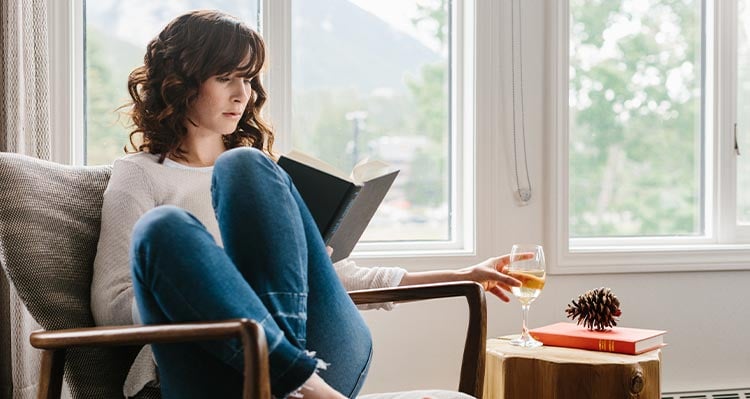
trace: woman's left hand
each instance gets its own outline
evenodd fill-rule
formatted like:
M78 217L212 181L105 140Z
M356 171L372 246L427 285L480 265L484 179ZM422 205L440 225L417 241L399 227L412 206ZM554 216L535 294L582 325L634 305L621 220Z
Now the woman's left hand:
M486 291L490 292L506 303L510 301L509 296L507 294L512 286L520 286L521 282L505 273L505 269L509 263L510 259L510 255L502 255L504 256L490 258L478 264L457 271L464 276L465 279L481 283Z

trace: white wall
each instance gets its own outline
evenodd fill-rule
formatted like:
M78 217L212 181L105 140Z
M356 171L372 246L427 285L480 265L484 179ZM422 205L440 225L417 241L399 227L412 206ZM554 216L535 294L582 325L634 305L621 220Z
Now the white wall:
M750 387L750 346L747 342L750 330L750 271L718 272L654 273L549 276L545 291L531 307L530 322L532 327L565 320L564 309L570 299L589 289L604 286L611 287L622 302L621 326L668 330L662 361L662 392L674 391ZM491 191L498 208L489 215L478 215L478 219L492 218L491 238L479 237L478 255L471 259L462 259L456 266L506 252L514 242L543 242L547 214L543 203L545 189L544 138L557 132L546 130L549 111L544 109L544 97L549 91L545 86L544 64L551 60L544 55L546 0L523 0L523 45L526 121L529 161L535 196L527 207L519 207L512 195L513 180L510 120L510 74L508 57L510 53L509 2L504 0L488 8L496 18L497 27L478 27L479 34L501 32L501 38L478 38L498 42L498 54L478 55L500 63L500 83L488 88L478 83L478 95L501 103L498 121L478 121L478 128L494 126L498 136L496 152L504 158L493 180L498 189ZM376 355L364 393L421 388L438 388L455 389L458 383L458 372L467 319L465 302L459 299L445 299L425 303L401 305L391 312L369 311L364 313L374 335ZM515 301L508 305L489 297L488 304L488 337L517 333L520 328L520 307ZM419 261L400 260L411 270L429 269ZM451 260L433 262L432 266L447 267ZM362 264L384 264L382 260L363 260Z
M749 323L747 305L750 301L747 288L750 272L713 272L708 273L666 273L626 275L549 276L545 291L531 307L530 323L532 327L564 320L564 309L570 298L586 290L600 286L610 286L622 301L623 314L620 325L668 330L665 340L669 344L662 352L662 392L708 389L750 387L750 350L747 345ZM463 301L446 299L418 304L405 304L390 312L380 311L366 311L366 319L372 328L375 342L375 356L365 392L379 392L430 387L456 389L458 382L458 373L467 317ZM488 302L488 337L519 333L520 328L520 311L517 303L504 304L490 298Z

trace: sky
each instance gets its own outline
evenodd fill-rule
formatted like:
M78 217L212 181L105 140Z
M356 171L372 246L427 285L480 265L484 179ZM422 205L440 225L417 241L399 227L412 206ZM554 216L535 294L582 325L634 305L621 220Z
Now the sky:
M385 21L396 29L412 36L421 42L436 51L436 43L431 33L427 32L422 32L415 28L411 20L416 14L418 3L424 3L424 1L416 0L409 1L401 0L347 0ZM306 0L297 0L301 2Z
M131 21L127 23L122 23L110 28L115 30L118 37L142 46L156 34L167 21L161 21L153 16L153 10L160 8L173 8L175 16L183 11L184 6L180 0L154 2L150 0L130 0L133 6L119 8L120 21ZM347 0L386 22L394 28L415 38L433 50L438 50L435 40L430 32L422 32L414 27L410 19L416 15L417 3L427 2L424 0ZM93 15L112 6L116 0L98 0L94 2L87 2L88 14ZM223 1L211 0L206 0L207 8L213 8ZM138 21L139 29L133 29L133 21ZM315 1L313 0L291 0L295 1Z

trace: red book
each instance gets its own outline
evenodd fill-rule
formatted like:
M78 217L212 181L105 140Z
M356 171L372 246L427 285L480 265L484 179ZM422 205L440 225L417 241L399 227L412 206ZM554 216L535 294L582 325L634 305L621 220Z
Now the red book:
M573 323L562 322L530 330L531 335L545 345L584 349L590 350L621 353L634 355L643 353L664 346L663 336L667 331L617 327L604 331L593 331Z

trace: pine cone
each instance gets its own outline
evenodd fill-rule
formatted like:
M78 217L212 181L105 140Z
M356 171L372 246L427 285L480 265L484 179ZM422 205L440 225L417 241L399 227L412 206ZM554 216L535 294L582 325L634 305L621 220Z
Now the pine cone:
M621 314L619 307L620 303L617 297L613 294L609 288L601 288L590 290L580 296L576 299L572 299L572 303L568 305L565 311L568 318L574 320L578 319L577 324L582 325L591 330L603 331L606 329L617 325L618 318Z

